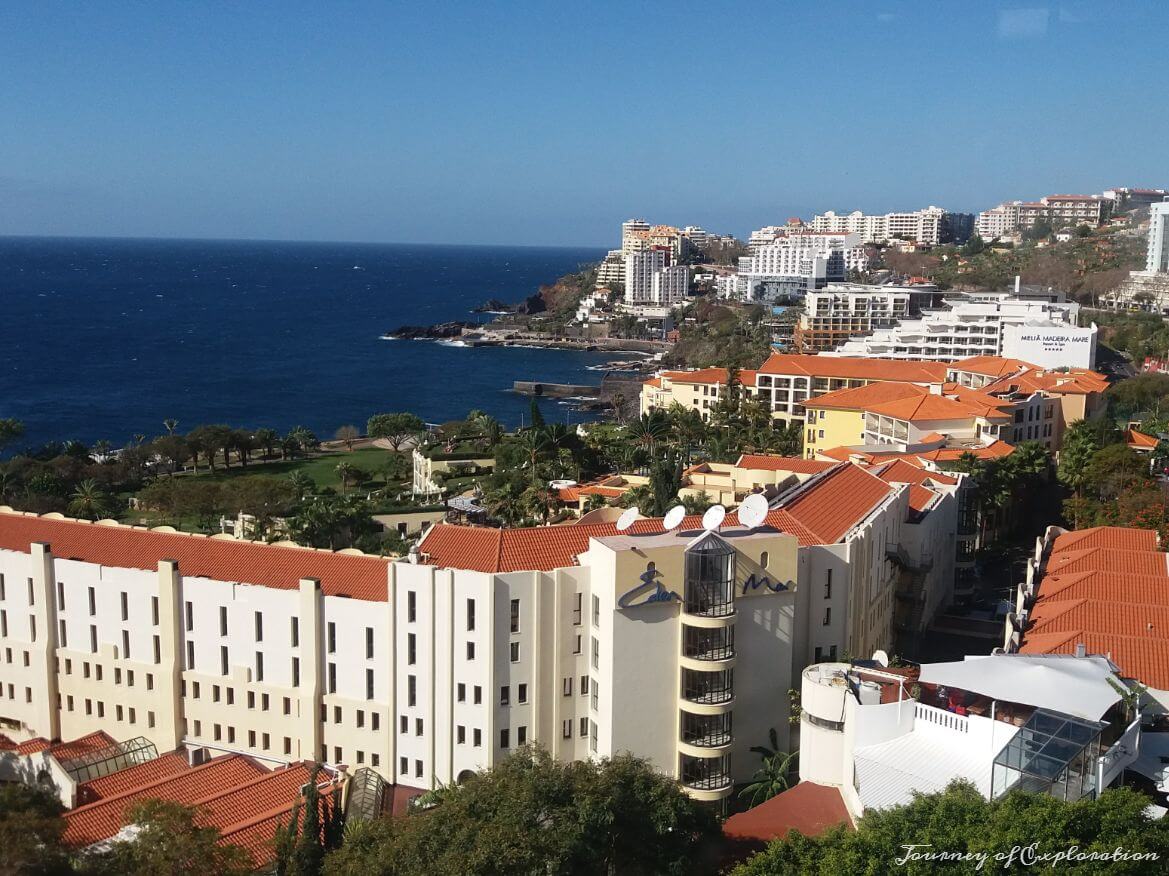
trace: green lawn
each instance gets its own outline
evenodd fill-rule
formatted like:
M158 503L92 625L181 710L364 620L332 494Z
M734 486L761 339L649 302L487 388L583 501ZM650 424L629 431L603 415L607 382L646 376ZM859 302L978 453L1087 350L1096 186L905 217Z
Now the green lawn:
M304 472L315 482L318 488L331 487L341 493L341 483L335 469L342 461L365 471L373 479L361 485L362 490L384 486L384 476L382 470L394 452L377 448L363 448L350 451L327 451L310 458L264 462L253 460L246 468L236 463L229 469L225 470L220 461L214 473L209 473L204 465L197 476L221 481L241 475L261 475L286 477L295 471Z

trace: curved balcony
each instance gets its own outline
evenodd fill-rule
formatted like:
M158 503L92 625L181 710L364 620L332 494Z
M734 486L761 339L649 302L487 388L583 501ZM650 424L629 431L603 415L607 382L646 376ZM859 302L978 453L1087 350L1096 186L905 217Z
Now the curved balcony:
M710 671L709 666L703 665L701 669L684 667L681 674L679 704L680 710L700 715L712 715L723 714L730 711L735 703L733 670Z
M729 795L733 788L733 780L730 774L729 756L720 754L710 757L697 757L684 753L680 757L680 781L685 792L694 799L709 801L719 800Z
M690 612L684 607L681 618L683 623L688 626L705 629L716 629L723 628L733 625L737 618L737 613L733 608L728 612L704 614Z

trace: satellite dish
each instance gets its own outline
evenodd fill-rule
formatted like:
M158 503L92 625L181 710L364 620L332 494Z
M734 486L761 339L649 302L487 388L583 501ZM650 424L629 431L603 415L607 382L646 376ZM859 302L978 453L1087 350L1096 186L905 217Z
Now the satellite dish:
M682 505L677 505L670 509L666 514L663 520L663 528L668 531L675 529L680 526L686 514L685 509Z
M884 667L888 667L889 663L889 658L887 652L879 649L874 652L872 657L873 661Z
M740 505L738 511L738 518L741 524L752 529L759 527L765 521L769 508L768 501L765 496L759 493L755 493L746 497Z
M726 515L726 511L724 507L720 505L712 505L704 514L702 520L703 528L707 530L716 530L722 523Z
M616 530L622 532L628 530L639 517L639 513L637 507L631 507L623 512L618 519L616 525Z

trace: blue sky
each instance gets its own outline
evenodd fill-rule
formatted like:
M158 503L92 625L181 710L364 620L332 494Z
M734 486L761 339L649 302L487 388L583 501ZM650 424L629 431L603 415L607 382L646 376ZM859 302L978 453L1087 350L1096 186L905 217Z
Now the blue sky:
M628 215L743 234L755 227L827 209L882 211L935 205L972 212L1009 199L1111 186L1169 186L1169 135L1164 48L1169 31L1169 3L838 2L834 3L399 3L25 3L0 1L0 234L235 237L326 240L611 245Z

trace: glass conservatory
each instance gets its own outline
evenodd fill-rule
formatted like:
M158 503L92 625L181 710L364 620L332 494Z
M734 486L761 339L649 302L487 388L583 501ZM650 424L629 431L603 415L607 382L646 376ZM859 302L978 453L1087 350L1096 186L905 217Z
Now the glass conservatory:
M1063 800L1075 801L1096 793L1096 765L1101 746L1100 738L1104 723L1081 719L1059 712L1037 708L1018 732L995 758L992 775L992 797L996 798L1014 789L1046 793Z

